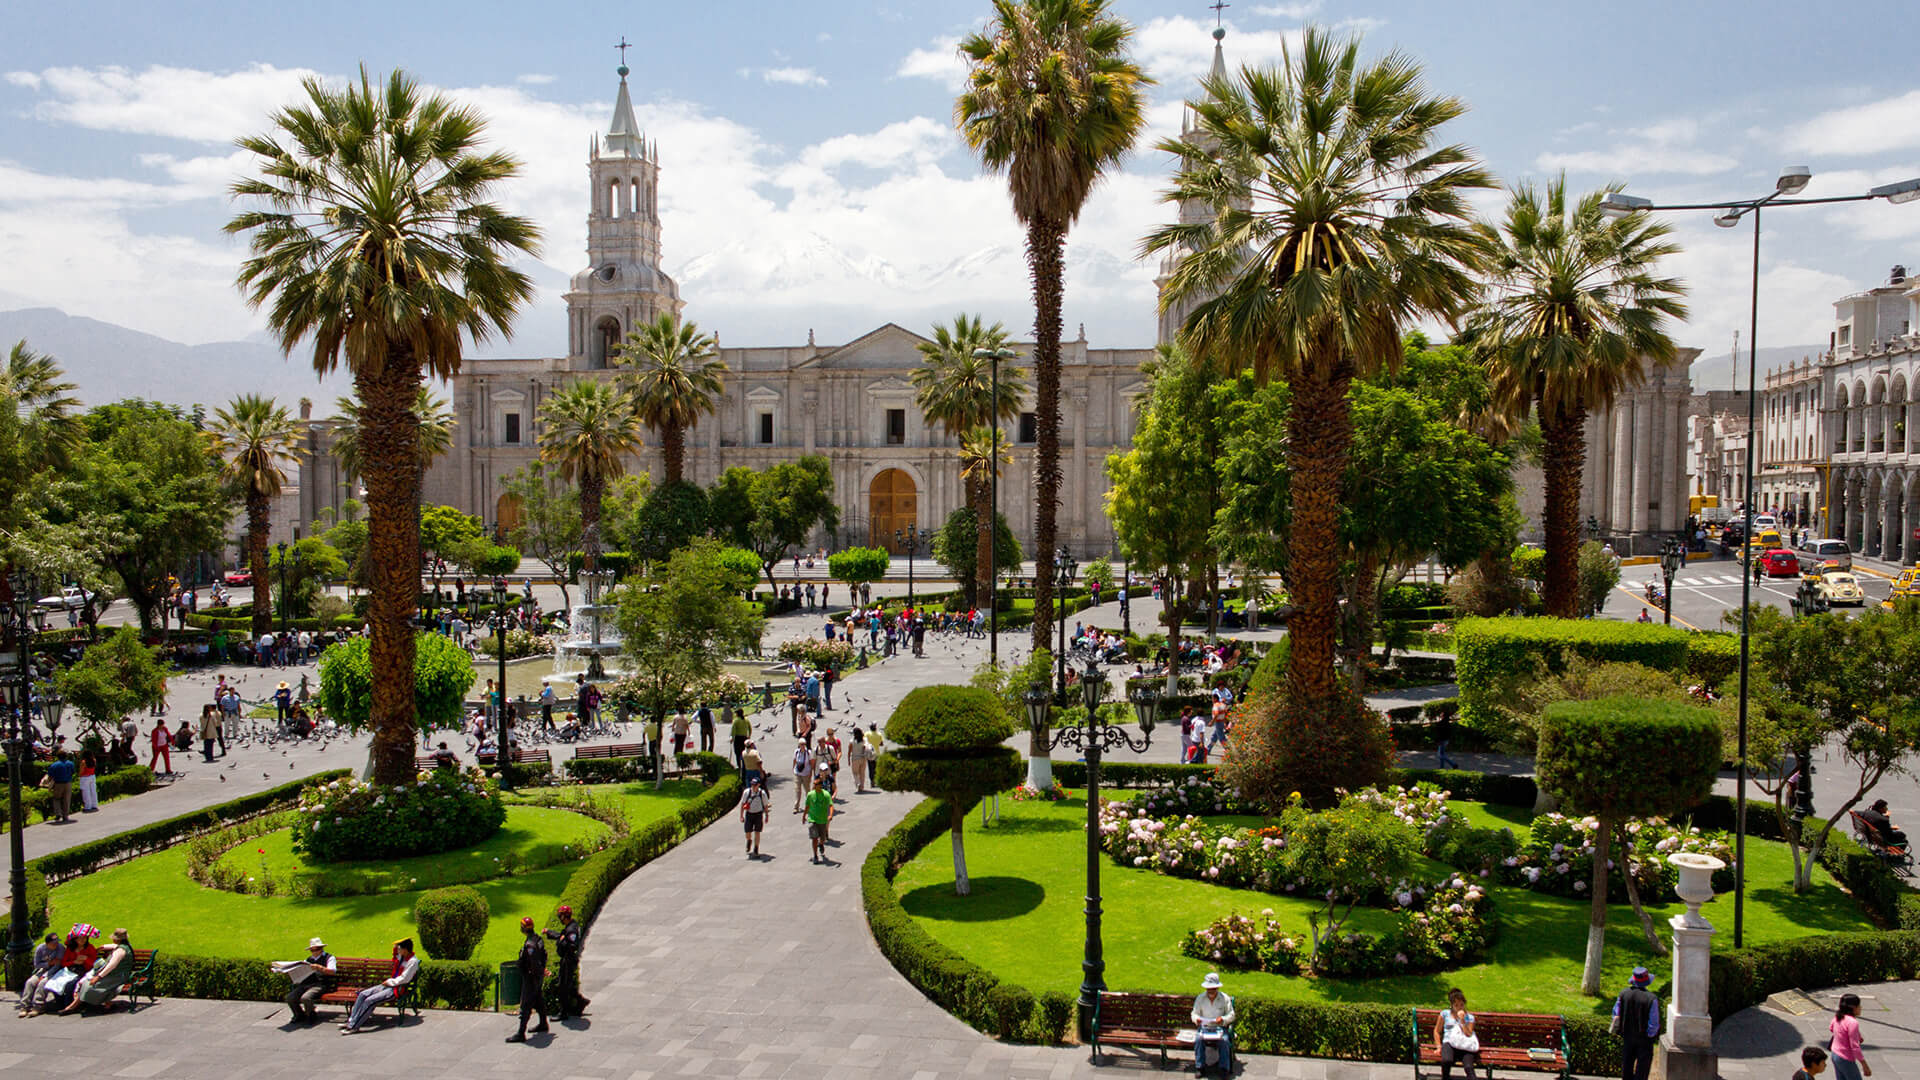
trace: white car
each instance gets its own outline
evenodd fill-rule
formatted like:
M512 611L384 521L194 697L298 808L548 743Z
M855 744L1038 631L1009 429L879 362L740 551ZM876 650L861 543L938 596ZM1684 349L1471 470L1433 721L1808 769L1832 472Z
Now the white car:
M1779 526L1777 518L1772 513L1756 513L1753 520L1753 527L1756 533L1767 530L1777 530Z
M61 593L40 598L37 602L39 606L49 608L75 609L83 608L94 596L78 586L67 586L62 589Z

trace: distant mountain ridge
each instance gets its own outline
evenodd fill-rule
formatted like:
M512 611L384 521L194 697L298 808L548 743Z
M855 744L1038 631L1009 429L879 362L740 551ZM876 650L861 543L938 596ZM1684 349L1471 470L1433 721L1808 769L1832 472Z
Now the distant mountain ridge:
M77 386L76 395L89 406L136 397L189 407L198 403L213 409L241 393L269 394L293 412L302 396L313 400L315 416L331 415L335 397L351 392L351 380L337 374L320 381L305 360L285 358L277 347L262 340L232 341L187 345L96 319L70 315L53 308L39 307L0 312L0 347L9 348L23 338L34 351L53 357Z
M1734 362L1727 353L1695 360L1690 369L1694 393L1733 389ZM1763 347L1758 350L1758 374L1763 383L1768 370L1798 365L1807 357L1817 358L1828 347L1823 343L1816 345L1803 345L1772 347ZM1738 358L1738 387L1743 390L1748 388L1748 355L1743 347Z

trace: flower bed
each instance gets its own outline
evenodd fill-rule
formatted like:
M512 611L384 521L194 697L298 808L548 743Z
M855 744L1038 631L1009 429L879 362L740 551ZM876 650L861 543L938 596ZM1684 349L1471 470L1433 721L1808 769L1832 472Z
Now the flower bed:
M466 770L440 769L420 773L414 783L385 786L345 778L302 791L293 830L294 849L315 862L392 857L447 851L477 843L497 831L506 817L499 789L474 767Z
M839 639L830 642L817 638L810 637L786 641L779 646L776 654L781 661L797 661L809 669L819 669L832 668L840 671L850 666L856 659L858 650L850 641Z
M1554 895L1584 897L1591 881L1594 840L1599 825L1593 817L1579 819L1549 812L1533 819L1529 841L1518 851L1502 860L1501 877L1503 883ZM1682 852L1706 853L1732 865L1731 841L1726 833L1677 826L1658 818L1630 820L1624 828L1632 847L1625 863L1633 875L1643 904L1675 901L1678 871L1666 860L1669 855ZM1624 874L1609 873L1609 901L1622 902L1627 898ZM1713 882L1716 892L1730 891L1734 885L1731 868L1715 872ZM1617 856L1610 869L1619 870Z

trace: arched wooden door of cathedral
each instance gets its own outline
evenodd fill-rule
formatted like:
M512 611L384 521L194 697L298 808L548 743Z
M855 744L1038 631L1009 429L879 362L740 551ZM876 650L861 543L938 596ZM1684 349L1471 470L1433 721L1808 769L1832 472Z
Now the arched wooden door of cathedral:
M895 533L917 526L917 488L911 476L903 470L895 468L882 471L871 482L869 493L870 546L883 548L896 555L905 553L904 545L895 541Z

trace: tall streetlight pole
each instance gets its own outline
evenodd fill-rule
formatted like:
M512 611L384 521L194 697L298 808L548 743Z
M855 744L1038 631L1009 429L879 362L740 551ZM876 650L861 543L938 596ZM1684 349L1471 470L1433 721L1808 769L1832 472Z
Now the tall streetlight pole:
M1066 673L1065 669L1067 650L1065 635L1066 596L1065 591L1071 584L1077 571L1077 564L1066 547L1062 545L1056 553L1054 560L1055 583L1054 616L1058 624L1059 644L1056 660L1057 672L1057 692L1063 699L1067 691Z
M499 747L496 760L509 765L514 761L509 740L508 701L506 689L506 647L507 631L506 604L508 597L508 588L504 576L494 579L492 590L494 605L493 618L496 631L497 675L495 708ZM511 768L501 768L502 787L512 787Z
M910 521L904 529L896 529L895 540L897 545L906 546L909 562L909 594L907 600L909 607L915 603L914 557L918 546L930 537L930 531L923 528L916 528L916 523Z
M15 572L10 580L14 606L7 613L15 636L18 684L12 693L14 708L6 711L6 744L10 854L10 930L6 947L6 981L9 988L18 988L24 981L30 965L32 944L30 932L23 834L25 828L21 798L24 763L31 755L28 715L30 704L30 618L38 583L31 575Z
M1096 664L1089 663L1081 684L1086 712L1083 724L1053 730L1048 740L1050 749L1065 746L1083 751L1087 769L1085 937L1079 1017L1091 1018L1105 988L1102 930L1099 770L1103 750L1126 746L1141 754L1149 747L1157 709L1157 694L1151 683L1136 684L1129 693L1143 737L1136 743L1124 727L1103 722L1097 714L1108 681ZM1042 682L1033 682L1023 696L1034 731L1046 731L1052 699Z
M1000 416L999 373L1001 360L1017 357L1016 351L1003 347L992 349L976 348L973 354L976 359L987 359L991 361L991 456L989 464L990 489L988 562L989 576L988 617L990 644L990 665L998 667L997 629L997 570L998 482L1000 443Z
M1662 204L1620 192L1609 192L1601 201L1602 210L1614 218L1634 213L1689 210L1716 210L1715 224L1726 229L1737 226L1743 217L1751 213L1753 224L1752 259L1750 283L1749 388L1747 441L1743 467L1744 512L1742 542L1749 542L1753 534L1755 457L1758 443L1757 322L1762 208L1858 202L1882 199L1898 204L1920 199L1920 177L1874 188L1865 194L1804 199L1782 198L1799 194L1807 187L1812 175L1808 166L1789 166L1782 170L1774 191L1758 198L1704 203ZM1743 572L1741 601L1737 769L1734 916L1734 948L1743 945L1746 801L1752 573Z
M1664 621L1665 625L1671 626L1674 606L1673 585L1676 574L1686 560L1685 552L1679 541L1672 537L1666 537L1663 542L1663 548L1660 562L1665 584L1665 606Z

